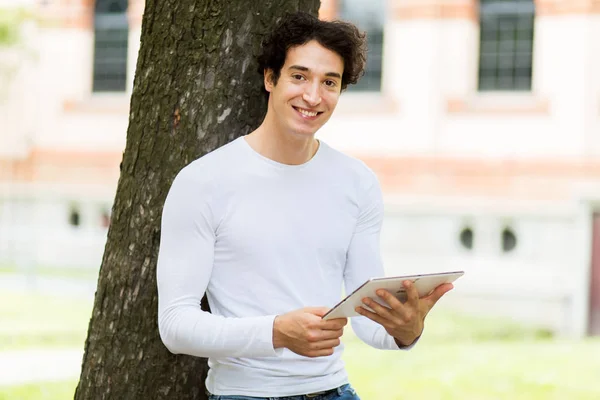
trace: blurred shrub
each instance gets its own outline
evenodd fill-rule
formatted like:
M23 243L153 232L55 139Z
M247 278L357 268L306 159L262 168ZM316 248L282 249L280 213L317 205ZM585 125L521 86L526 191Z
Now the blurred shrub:
M0 46L6 47L14 45L18 43L20 39L20 30L22 22L28 17L28 13L22 9L0 9Z

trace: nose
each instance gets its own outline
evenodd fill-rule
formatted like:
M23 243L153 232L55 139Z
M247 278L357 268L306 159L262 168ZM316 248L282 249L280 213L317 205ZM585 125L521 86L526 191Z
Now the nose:
M307 86L303 94L303 100L308 104L313 107L319 105L321 101L321 95L320 95L318 83L314 83L316 84L307 85Z

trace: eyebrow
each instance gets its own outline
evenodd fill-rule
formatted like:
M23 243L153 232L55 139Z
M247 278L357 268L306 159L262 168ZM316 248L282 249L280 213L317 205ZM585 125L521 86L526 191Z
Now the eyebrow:
M310 71L310 69L304 66L297 65L293 65L288 68L302 71L306 72ZM337 79L341 79L341 75L339 73L335 72L327 72L324 76L339 78Z

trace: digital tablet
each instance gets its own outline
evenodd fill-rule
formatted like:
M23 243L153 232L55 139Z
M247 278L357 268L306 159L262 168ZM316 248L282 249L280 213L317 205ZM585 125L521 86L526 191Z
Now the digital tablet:
M373 278L368 280L330 310L323 317L324 320L346 317L361 316L355 310L358 306L362 306L368 310L373 311L361 301L368 296L380 304L386 306L385 302L375 293L380 289L385 289L391 293L402 302L406 302L406 292L402 282L408 280L414 282L416 288L420 297L426 296L430 293L438 286L445 283L451 283L463 275L464 271L449 272L400 276L391 277Z

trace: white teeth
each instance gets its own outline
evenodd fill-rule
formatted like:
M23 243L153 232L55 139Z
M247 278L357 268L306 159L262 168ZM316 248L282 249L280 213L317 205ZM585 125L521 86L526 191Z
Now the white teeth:
M317 115L317 112L311 112L301 109L297 109L298 111L304 115L309 117L313 117Z

